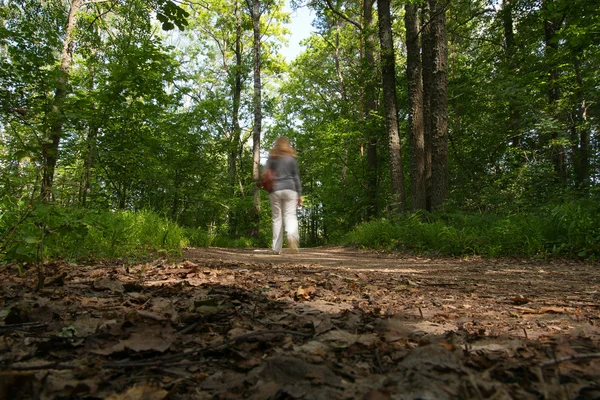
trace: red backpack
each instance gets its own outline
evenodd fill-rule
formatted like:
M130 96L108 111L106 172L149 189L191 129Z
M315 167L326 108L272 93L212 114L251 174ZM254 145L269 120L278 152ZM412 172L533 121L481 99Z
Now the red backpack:
M270 168L267 168L262 174L261 181L260 179L261 187L264 189L268 192L271 193L273 190L274 183L275 179L275 175L274 171Z

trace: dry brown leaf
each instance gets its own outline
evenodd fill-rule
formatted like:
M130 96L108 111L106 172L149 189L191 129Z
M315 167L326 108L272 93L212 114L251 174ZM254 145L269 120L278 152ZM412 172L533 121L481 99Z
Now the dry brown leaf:
M138 385L129 388L124 392L120 394L114 394L107 398L107 400L162 400L166 398L168 394L168 391L151 385Z
M532 308L519 306L512 307L520 311L525 314L537 314L538 312L538 310Z
M306 288L300 287L297 289L296 294L296 299L299 300L309 300L316 295L316 289L315 287L311 285Z
M512 303L517 305L526 304L530 302L531 302L531 300L521 295L509 299L513 302Z
M547 306L545 307L541 307L539 311L539 313L543 314L544 313L554 313L558 314L567 313L573 313L576 311L574 310L570 310L563 307Z
M94 288L98 290L108 290L114 293L122 293L124 292L124 288L123 284L119 281L118 280L106 279L100 279L102 280L95 281L93 285Z

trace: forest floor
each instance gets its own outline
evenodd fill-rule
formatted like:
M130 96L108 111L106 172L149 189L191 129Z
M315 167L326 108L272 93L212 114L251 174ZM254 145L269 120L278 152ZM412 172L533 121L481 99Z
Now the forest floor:
M106 263L83 264L59 263L47 264L45 288L35 291L37 276L34 268L21 275L15 266L0 270L0 399L293 399L600 399L600 265L568 261L538 261L517 259L431 258L334 248L301 249L299 254L272 255L267 249L198 249L187 249L180 260L158 260L144 264Z

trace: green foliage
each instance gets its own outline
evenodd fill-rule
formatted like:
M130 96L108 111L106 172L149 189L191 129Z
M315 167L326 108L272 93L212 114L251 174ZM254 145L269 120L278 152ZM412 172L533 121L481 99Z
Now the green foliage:
M343 238L343 244L368 248L411 251L417 253L437 254L454 256L479 255L495 257L502 256L520 256L535 257L564 256L589 259L593 260L600 256L600 216L598 204L584 203L556 205L546 212L499 215L495 214L472 214L456 213L434 214L418 213L405 215L394 220L379 220L360 224Z
M160 253L179 255L183 246L187 245L188 241L184 230L175 223L161 217L150 211L142 211L135 213L123 211L102 211L84 210L44 204L10 204L4 201L0 224L0 259L4 262L41 262L56 259L108 258L112 259L122 257L143 258Z
M548 210L551 217L547 234L547 246L551 246L553 255L563 255L576 256L580 258L598 258L600 255L600 205L598 201L587 200L582 202L575 202L567 203L553 207Z

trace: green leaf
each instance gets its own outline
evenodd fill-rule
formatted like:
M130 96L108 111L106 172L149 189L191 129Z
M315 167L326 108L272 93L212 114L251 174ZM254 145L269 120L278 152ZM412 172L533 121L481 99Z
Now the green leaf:
M37 237L27 237L23 240L28 244L37 244L41 242L41 239Z

